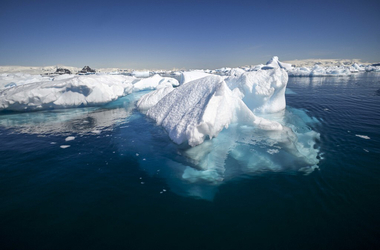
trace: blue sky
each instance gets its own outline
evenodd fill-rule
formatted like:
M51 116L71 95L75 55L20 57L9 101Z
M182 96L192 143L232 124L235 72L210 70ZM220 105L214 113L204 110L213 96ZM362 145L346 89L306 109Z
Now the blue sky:
M105 67L119 67L140 69L147 68L163 69L182 68L217 68L225 66L238 66L265 63L271 56L276 55L283 61L296 59L319 58L327 59L338 58L347 59L356 58L371 62L380 62L380 1L323 1L291 1L239 1L173 0L150 1L146 0L132 1L69 1L35 1L1 0L0 5L0 65L45 66L59 64L81 67L87 64L94 68Z

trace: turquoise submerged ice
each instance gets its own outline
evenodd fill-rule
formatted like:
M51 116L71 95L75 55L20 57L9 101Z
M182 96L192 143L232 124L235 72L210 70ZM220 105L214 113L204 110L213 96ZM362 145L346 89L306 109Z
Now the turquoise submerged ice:
M204 196L200 188L195 188L197 184L215 186L238 175L258 173L265 171L276 171L293 170L308 173L316 169L319 162L319 151L316 145L320 135L309 128L308 124L317 122L307 116L305 112L290 108L286 109L285 91L288 79L287 71L279 67L249 72L245 72L241 70L231 70L230 76L224 77L212 75L202 77L186 83L176 88L169 87L165 90L159 89L142 97L136 105L150 118L165 129L172 141L179 145L179 152L187 159L187 163L175 163L177 170L182 171L181 177L185 182L194 184L190 189L190 195Z

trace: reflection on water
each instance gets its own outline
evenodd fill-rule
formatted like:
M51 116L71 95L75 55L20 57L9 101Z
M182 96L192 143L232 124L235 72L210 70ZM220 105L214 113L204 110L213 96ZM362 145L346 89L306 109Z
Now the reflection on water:
M112 130L112 127L123 121L130 116L134 108L135 102L146 92L141 92L121 98L116 101L101 107L67 109L21 113L17 113L2 115L0 115L0 126L11 129L16 133L20 133L44 135L62 135L75 133L78 134L83 134L90 133L94 131L103 131Z

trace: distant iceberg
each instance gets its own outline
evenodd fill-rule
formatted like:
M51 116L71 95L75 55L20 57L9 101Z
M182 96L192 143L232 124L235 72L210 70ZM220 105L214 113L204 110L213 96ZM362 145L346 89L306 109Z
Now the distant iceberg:
M176 79L168 77L161 77L160 75L156 74L153 76L148 78L144 78L134 83L133 87L133 91L150 90L161 88L169 86L177 86L180 84L179 83Z

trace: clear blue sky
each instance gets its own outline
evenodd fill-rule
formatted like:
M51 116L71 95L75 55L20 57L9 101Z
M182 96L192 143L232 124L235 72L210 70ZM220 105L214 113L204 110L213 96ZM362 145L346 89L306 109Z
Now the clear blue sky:
M380 1L333 1L316 0L312 1L273 0L267 1L227 1L169 0L146 1L142 0L130 1L76 1L64 0L38 1L0 0L0 65L12 65L43 66L61 64L80 67L87 65L96 68L102 67L149 68L163 69L180 68L218 68L224 66L237 66L264 63L273 55L277 55L282 61L296 59L319 58L356 58L371 62L380 61Z

